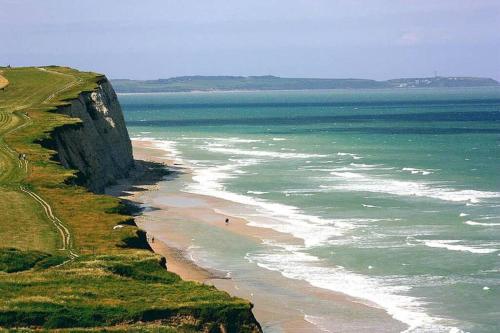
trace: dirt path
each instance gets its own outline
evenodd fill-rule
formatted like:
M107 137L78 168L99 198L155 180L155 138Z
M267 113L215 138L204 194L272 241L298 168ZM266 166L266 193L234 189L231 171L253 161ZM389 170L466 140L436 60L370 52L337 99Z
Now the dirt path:
M63 245L59 250L64 251L68 251L71 260L79 256L73 250L73 245L70 231L61 221L60 219L53 215L52 207L47 202L34 192L29 190L25 187L21 185L20 190L26 193L39 203L43 208L47 217L54 225L57 229L61 236Z
M9 82L6 78L1 75L1 71L0 74L0 90L2 90L6 87L8 86Z

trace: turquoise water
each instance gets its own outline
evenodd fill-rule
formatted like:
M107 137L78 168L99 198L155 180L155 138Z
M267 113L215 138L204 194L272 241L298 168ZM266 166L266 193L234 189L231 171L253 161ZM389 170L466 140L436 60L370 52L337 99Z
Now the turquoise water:
M211 195L245 205L245 217L252 225L288 233L304 241L302 246L263 240L263 245L246 251L245 260L293 279L304 280L317 287L342 292L380 306L396 319L408 325L412 332L500 332L500 290L500 91L497 87L476 89L448 89L304 91L149 94L119 96L132 138L155 138L159 146L171 150L179 161L193 167L193 180L185 184L184 191Z

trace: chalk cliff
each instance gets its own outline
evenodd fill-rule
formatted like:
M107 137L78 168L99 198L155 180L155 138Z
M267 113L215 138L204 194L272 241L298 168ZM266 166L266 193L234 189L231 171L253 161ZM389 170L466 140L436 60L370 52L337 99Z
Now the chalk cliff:
M131 144L120 105L115 92L107 79L103 77L94 91L81 93L77 99L70 100L69 105L61 107L58 111L74 118L79 118L82 122L76 126L64 126L57 129L53 132L54 145L53 149L57 151L57 158L65 167L79 170L77 182L95 192L99 193L103 192L105 187L120 178L126 177L130 169L134 164Z

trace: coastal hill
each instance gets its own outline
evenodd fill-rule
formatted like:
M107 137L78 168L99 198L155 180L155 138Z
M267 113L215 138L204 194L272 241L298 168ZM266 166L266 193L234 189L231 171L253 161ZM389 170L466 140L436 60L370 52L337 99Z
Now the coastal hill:
M130 208L117 198L100 194L106 186L127 175L135 167L130 142L116 94L105 76L90 72L81 72L70 68L50 66L46 67L0 68L0 82L4 83L0 96L0 263L0 329L30 331L55 329L59 332L92 331L135 332L261 332L260 328L251 311L253 304L206 285L181 280L179 276L168 271L166 260L151 251L145 233L136 227Z
M307 78L284 78L273 76L184 76L166 79L146 80L114 79L112 83L118 93L177 92L202 91L260 90L300 90L323 89L362 89L385 88L424 88L447 87L466 87L499 86L498 82L490 78L460 77L440 77L395 79L384 81L380 81L365 79L329 79Z

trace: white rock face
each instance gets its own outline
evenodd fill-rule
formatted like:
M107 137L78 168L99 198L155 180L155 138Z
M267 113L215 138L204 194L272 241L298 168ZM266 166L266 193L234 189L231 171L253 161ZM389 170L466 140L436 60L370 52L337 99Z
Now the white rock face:
M81 94L78 99L72 100L70 106L61 108L60 112L82 120L82 125L71 125L56 129L53 135L55 142L55 150L59 153L56 157L65 167L79 170L79 182L94 192L101 193L107 185L111 184L120 178L127 177L129 170L134 166L131 144L120 105L115 92L107 79L103 79L95 91Z

